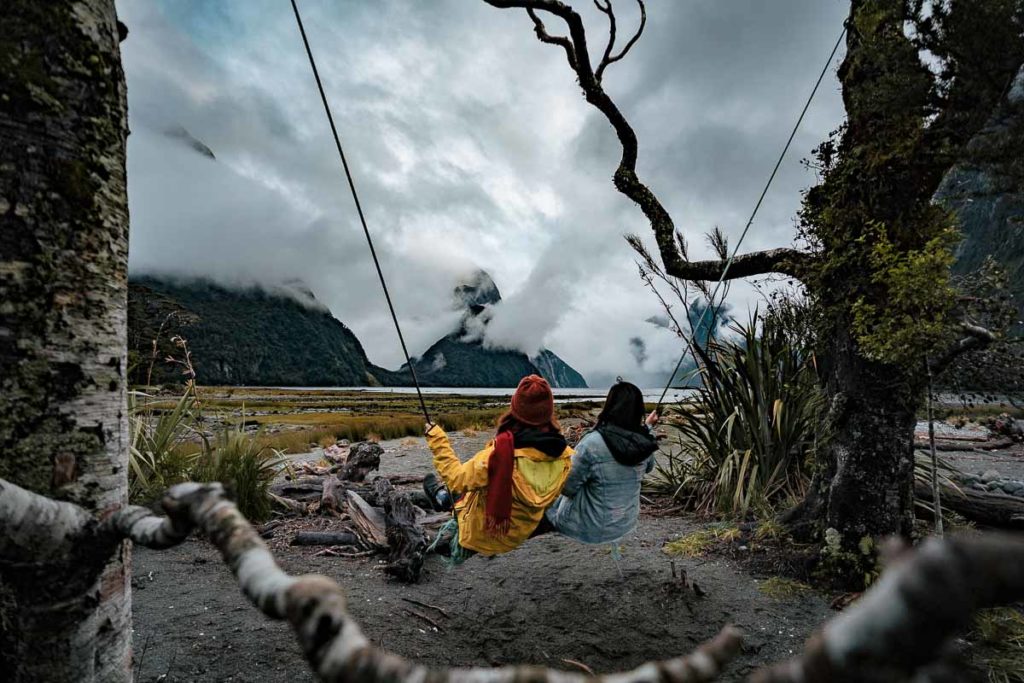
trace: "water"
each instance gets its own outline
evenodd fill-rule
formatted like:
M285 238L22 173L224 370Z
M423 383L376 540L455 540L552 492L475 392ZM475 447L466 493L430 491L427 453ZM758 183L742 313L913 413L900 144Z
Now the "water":
M450 395L507 397L512 395L514 388L480 387L422 387L423 395ZM556 403L563 403L584 400L603 400L608 393L608 388L587 388L583 389L563 388L553 388ZM412 387L275 387L285 391L358 391L370 393L387 393L414 394L416 389ZM665 404L678 403L692 394L692 389L670 389L665 397ZM664 387L641 389L646 403L657 403Z

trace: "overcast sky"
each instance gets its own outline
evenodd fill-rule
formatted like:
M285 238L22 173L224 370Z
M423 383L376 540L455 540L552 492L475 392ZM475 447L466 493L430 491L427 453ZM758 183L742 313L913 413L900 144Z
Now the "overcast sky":
M537 42L525 11L493 9L480 0L300 0L303 15L376 244L412 352L421 352L456 323L449 294L459 278L479 267L491 273L504 297L491 326L489 342L531 352L546 345L594 382L619 374L640 380L671 368L681 347L671 333L644 321L661 310L637 276L634 255L621 235L635 231L654 243L640 211L610 184L620 150L607 120L585 103L560 49ZM298 276L361 339L373 363L396 369L401 353L351 200L288 0L120 0L117 7L130 32L122 47L129 88L129 192L131 215L130 270L205 276L225 282L274 284ZM606 71L605 87L634 126L640 140L639 171L691 242L693 258L710 256L703 234L715 225L737 237L839 32L849 3L834 0L648 0L648 28L629 56ZM801 191L816 181L799 161L843 119L833 67L742 250L790 245ZM589 26L592 52L602 49L607 23L589 1L575 1ZM639 18L634 2L616 0L622 37ZM728 301L741 311L758 300L750 285L735 285ZM215 161L166 131L181 127L212 149Z

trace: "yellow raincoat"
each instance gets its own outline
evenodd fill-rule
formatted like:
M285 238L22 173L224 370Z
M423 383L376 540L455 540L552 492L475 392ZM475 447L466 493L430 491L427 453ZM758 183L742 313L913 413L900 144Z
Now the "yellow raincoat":
M557 499L569 475L573 450L567 446L559 457L551 458L535 448L515 448L514 456L511 521L508 535L495 537L486 532L486 502L488 479L488 462L493 449L493 441L467 462L461 462L451 447L447 434L436 424L425 436L432 451L436 470L453 495L465 494L454 506L459 525L459 540L462 547L486 555L500 554L515 549L533 533L547 508Z

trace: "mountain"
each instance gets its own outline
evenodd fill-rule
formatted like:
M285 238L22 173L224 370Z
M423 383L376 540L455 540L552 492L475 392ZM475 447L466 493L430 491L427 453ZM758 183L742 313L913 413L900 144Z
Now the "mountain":
M186 340L199 383L210 385L349 386L392 384L401 378L370 363L359 340L301 283L293 281L268 291L260 288L229 289L205 280L177 280L148 277L132 277L129 284L129 371L131 381L138 384L181 382L182 366L164 361L168 356L181 359L185 353L170 340L179 336Z
M585 378L550 350L543 349L532 358L520 351L486 347L483 342L484 332L493 312L493 307L501 301L500 291L486 271L478 270L455 287L453 293L454 306L464 314L459 329L436 342L414 362L417 378L425 386L471 387L475 386L514 387L525 375L538 374L546 378L554 388L587 388ZM407 365L398 372L408 375Z
M1021 68L1007 98L986 125L969 143L964 160L952 168L943 180L935 199L956 212L962 233L962 240L957 249L953 273L964 275L977 271L987 258L993 258L1006 272L1010 291L1019 311L1019 320L1024 320L1024 162L1024 68ZM1024 335L1024 323L1018 323L1014 332Z
M407 367L395 372L373 365L353 332L335 317L302 282L292 281L273 288L227 288L207 280L188 280L150 276L132 277L129 283L128 317L129 375L133 384L181 383L183 365L166 361L167 357L184 360L185 351L172 340L185 339L199 384L211 385L298 386L411 386L411 377ZM587 387L583 377L550 351L542 350L534 360L517 351L489 349L471 335L481 333L500 294L490 277L481 271L454 289L455 306L465 312L460 330L439 340L416 361L417 378L426 386L479 387L514 387L523 376L535 373L545 376L556 387Z

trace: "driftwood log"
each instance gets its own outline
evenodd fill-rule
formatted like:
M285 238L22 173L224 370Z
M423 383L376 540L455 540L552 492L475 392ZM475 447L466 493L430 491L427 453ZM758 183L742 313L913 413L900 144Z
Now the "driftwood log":
M362 541L358 535L350 531L340 531L336 532L297 532L290 542L290 545L305 546L326 546L349 545L362 545Z
M1013 529L1024 529L1024 498L993 492L986 492L967 487L961 487L957 490L944 485L939 493L943 507L953 510L969 520L993 527ZM931 489L927 483L917 482L915 486L915 496L920 500L931 502L933 498Z
M427 536L418 518L416 509L406 494L397 492L387 479L378 479L375 483L376 496L383 505L386 536L389 548L385 574L407 583L419 582L427 544Z
M363 482L371 471L379 470L380 458L383 453L383 448L378 444L370 442L361 442L351 445L345 463L331 468L332 472L336 471L339 479L346 481Z
M321 513L329 512L340 514L344 512L346 507L345 503L346 487L336 475L330 475L323 480L320 502L320 509Z
M364 498L354 491L348 490L346 494L347 508L348 514L355 528L356 532L367 545L383 550L388 547L386 532L386 525L382 511L369 504Z

